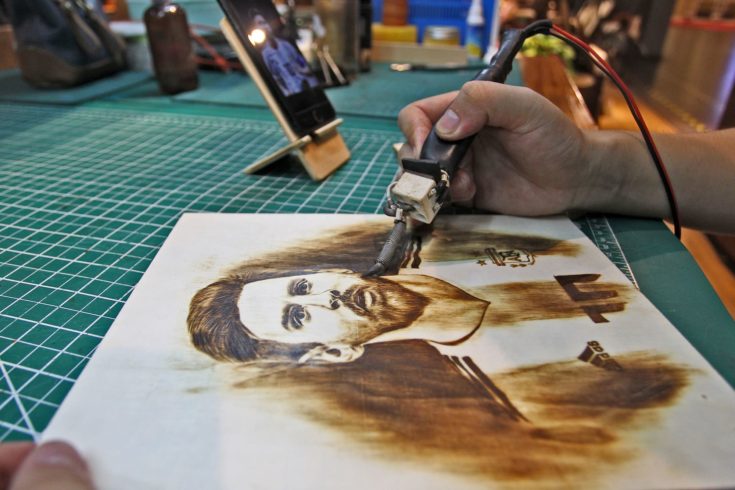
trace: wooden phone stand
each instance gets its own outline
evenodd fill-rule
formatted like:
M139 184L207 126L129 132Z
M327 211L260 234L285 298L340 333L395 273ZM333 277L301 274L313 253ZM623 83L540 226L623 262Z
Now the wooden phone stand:
M226 38L253 81L254 81L283 130L289 142L286 146L270 154L245 168L244 172L248 174L256 172L292 152L297 157L311 178L315 180L321 180L325 178L346 162L350 156L350 152L336 128L343 122L340 118L332 121L308 135L301 137L295 134L274 96L243 46L240 39L228 20L224 18L219 24Z

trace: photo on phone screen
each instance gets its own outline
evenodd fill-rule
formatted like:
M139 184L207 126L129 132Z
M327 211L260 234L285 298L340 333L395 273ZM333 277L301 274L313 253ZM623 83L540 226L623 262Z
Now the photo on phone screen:
M279 14L270 0L218 0L223 10L260 75L279 105L293 131L301 137L335 119L334 110L319 84L308 63L296 45L294 40L287 37Z

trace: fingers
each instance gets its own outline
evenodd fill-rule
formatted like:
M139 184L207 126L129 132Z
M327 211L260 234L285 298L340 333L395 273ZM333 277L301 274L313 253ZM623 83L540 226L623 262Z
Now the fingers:
M451 200L455 203L464 206L472 207L476 191L476 187L472 173L471 167L467 167L458 169L453 178L451 188L450 186Z
M9 490L93 490L94 487L86 464L76 450L68 444L60 441L54 441L43 444L31 452L22 463L13 479Z
M401 162L406 158L417 158L418 156L417 152L416 152L414 147L405 142L400 148L397 154L398 161Z
M398 123L401 130L404 134L409 145L416 151L420 149L434 124L444 112L453 99L456 97L458 92L455 91L420 100L409 105L402 109L398 117Z
M452 140L460 139L477 133L485 126L501 128L512 131L522 131L532 129L540 114L549 109L554 110L554 105L540 95L527 88L511 86L485 81L473 81L465 84L460 91L456 98L438 121L436 126L438 135L444 138Z
M465 84L459 92L451 92L420 100L405 107L399 114L398 123L414 153L420 149L434 124L440 137L452 140L460 139L476 133L486 126L501 128L512 131L529 131L542 122L553 120L561 114L555 106L541 95L525 87L519 87L484 81L472 81Z
M473 207L475 195L477 190L475 181L474 168L471 162L474 160L474 151L471 146L467 153L461 162L451 181L450 192L451 200L456 204L462 206Z
M0 445L0 490L7 490L12 477L16 472L23 461L34 448L35 444L31 442L13 442Z

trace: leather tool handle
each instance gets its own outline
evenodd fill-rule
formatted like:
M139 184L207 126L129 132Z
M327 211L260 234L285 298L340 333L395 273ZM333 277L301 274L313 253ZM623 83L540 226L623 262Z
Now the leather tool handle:
M451 180L459 164L467 152L475 136L470 136L461 140L451 142L441 139L437 134L434 126L425 142L420 153L420 160L438 162L440 169L447 173ZM487 68L483 69L473 80L479 80L504 83L512 67L513 60L522 45L522 30L508 30L503 36L500 47L497 53L492 59Z

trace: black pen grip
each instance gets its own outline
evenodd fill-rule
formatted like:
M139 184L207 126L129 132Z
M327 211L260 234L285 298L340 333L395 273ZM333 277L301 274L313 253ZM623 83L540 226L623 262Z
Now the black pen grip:
M441 139L437 134L434 126L421 149L420 160L438 162L440 169L446 172L451 179L474 139L475 135L456 141L448 141ZM512 63L522 44L522 30L508 30L504 35L497 53L490 62L487 68L483 69L473 80L479 80L504 83L512 68Z

